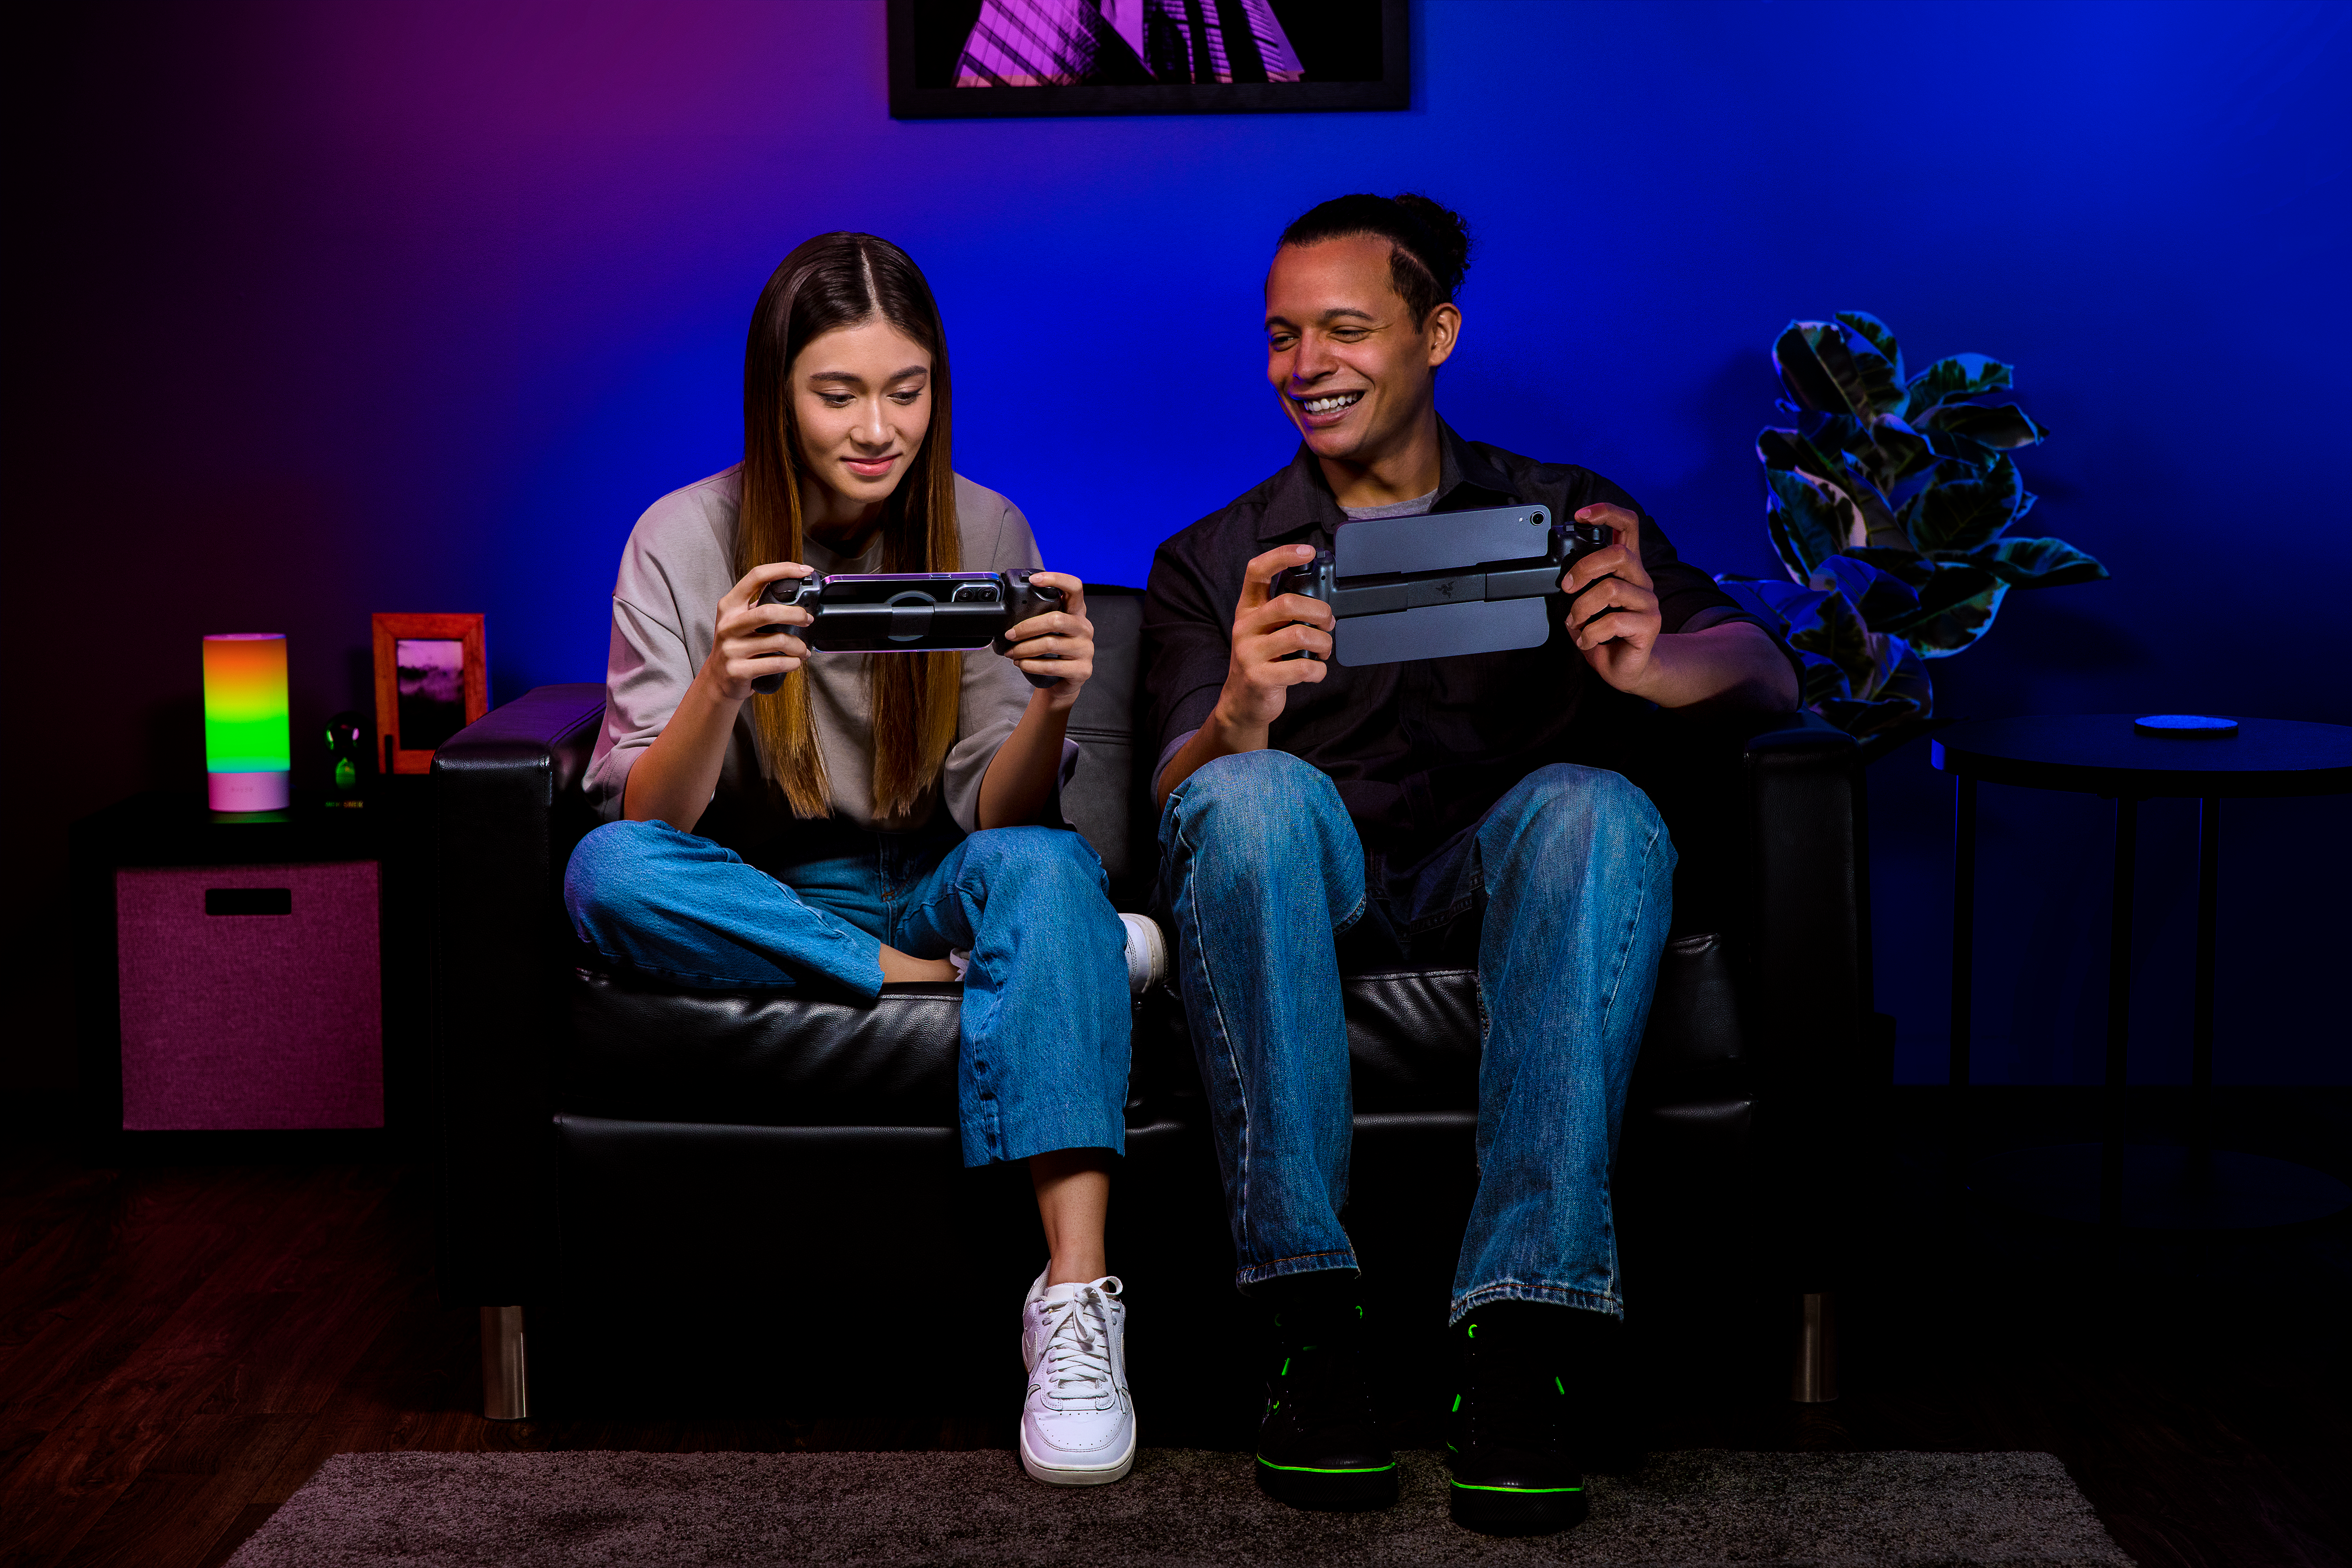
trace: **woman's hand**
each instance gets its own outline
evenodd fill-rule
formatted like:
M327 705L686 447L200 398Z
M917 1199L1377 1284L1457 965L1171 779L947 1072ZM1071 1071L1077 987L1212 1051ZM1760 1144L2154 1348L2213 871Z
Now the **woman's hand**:
M1066 713L1076 701L1081 688L1091 676L1094 653L1094 629L1085 612L1083 582L1069 574L1038 571L1031 581L1060 589L1065 596L1063 608L1030 617L1012 627L1006 635L1012 645L1007 655L1026 673L1058 678L1055 684L1038 692L1048 710Z
M779 580L806 578L814 569L800 563L773 563L755 567L724 594L717 607L713 649L698 676L713 696L725 703L740 704L753 695L753 682L763 678L781 677L799 668L810 651L788 628L808 625L814 618L809 611L794 606L759 603L760 596L769 584Z

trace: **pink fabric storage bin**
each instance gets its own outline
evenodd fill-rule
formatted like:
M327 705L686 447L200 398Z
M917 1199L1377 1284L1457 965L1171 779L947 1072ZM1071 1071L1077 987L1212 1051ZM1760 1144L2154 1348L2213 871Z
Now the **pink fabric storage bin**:
M383 1126L379 865L372 860L296 865L121 868L115 872L125 1131L372 1128Z

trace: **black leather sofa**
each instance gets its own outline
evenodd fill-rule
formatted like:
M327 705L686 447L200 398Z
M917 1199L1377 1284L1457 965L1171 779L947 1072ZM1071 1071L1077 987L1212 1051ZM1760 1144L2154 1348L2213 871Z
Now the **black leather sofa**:
M1018 1298L1044 1254L1024 1175L959 1168L953 1093L958 996L953 986L889 985L878 1002L677 993L601 969L567 931L557 895L568 854L592 823L580 787L604 706L600 685L545 686L498 709L440 748L432 765L437 889L433 1014L445 1179L439 1235L444 1300L482 1309L486 1412L498 1417L628 1405L677 1410L869 1402L877 1358L844 1348L839 1328L916 1346L913 1399L1005 1398ZM1828 1397L1822 1310L1836 1274L1837 1155L1850 1089L1871 1075L1859 771L1850 738L1808 714L1730 728L1659 714L1637 779L1661 804L1681 852L1675 924L1626 1119L1616 1191L1630 1300L1710 1291L1772 1342L1798 1327L1797 1397ZM1352 972L1345 981L1358 1124L1349 1226L1402 1361L1436 1331L1472 1188L1477 1008L1471 969ZM1128 1157L1117 1179L1110 1250L1131 1294L1131 1369L1140 1406L1247 1401L1243 1316L1192 1056L1176 999L1157 992L1138 1008ZM1090 588L1098 667L1072 719L1084 752L1062 809L1102 855L1121 910L1145 910L1156 857L1144 749L1134 738L1141 599L1131 589Z

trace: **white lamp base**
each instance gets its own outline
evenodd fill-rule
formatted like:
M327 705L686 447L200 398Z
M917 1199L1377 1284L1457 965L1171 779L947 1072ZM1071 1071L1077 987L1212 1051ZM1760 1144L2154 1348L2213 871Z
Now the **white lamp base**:
M211 810L226 812L255 812L285 810L290 803L290 771L268 771L249 773L208 773L208 804Z

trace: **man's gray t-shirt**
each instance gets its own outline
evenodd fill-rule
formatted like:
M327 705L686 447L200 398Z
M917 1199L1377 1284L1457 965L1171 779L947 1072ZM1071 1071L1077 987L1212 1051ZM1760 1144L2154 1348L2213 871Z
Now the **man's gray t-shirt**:
M738 580L733 563L740 490L739 471L732 468L660 498L638 521L625 549L614 593L606 712L584 784L590 803L605 821L621 817L628 770L660 732L714 647L718 601ZM815 651L806 664L815 728L835 816L862 827L908 831L927 823L941 803L966 833L977 829L980 785L986 768L1025 710L1033 690L1015 664L986 649L965 654L956 734L937 784L907 817L878 824L873 816L868 660L893 655ZM748 855L793 823L790 808L761 775L751 728L752 698L739 713L711 806L691 831ZM1004 497L958 476L955 484L962 570L1000 571L1040 566L1034 537L1024 515ZM803 559L820 574L879 570L879 536L863 557L838 558L814 540L804 541Z

